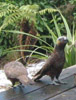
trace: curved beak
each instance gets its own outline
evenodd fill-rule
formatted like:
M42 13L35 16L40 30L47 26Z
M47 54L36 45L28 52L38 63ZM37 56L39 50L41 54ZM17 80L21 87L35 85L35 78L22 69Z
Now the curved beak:
M65 43L68 43L70 41L67 39L66 38Z

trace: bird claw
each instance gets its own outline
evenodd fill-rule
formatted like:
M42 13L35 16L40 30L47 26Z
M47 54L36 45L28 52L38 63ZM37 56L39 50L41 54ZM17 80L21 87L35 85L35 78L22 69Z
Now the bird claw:
M41 81L35 78L37 77L35 77L33 78L34 82L39 82Z
M61 85L59 84L54 81L53 81L49 84L53 85L57 85L55 86Z
M20 87L24 87L23 86L22 84L20 84L16 86Z
M28 84L33 85L35 84L35 82L31 80L32 81Z
M41 82L41 80L33 80L36 82Z
M56 81L57 83L62 84L67 84L67 82L59 81L60 80Z

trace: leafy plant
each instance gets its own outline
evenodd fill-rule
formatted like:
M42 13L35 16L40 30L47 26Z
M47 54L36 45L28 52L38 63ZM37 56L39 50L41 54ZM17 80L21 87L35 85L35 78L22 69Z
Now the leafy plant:
M76 64L76 48L75 44L76 40L76 34L75 23L73 23L72 38L72 41L68 44L65 51L66 51L66 62L65 67L68 66L70 66Z
M33 51L31 50L21 50L17 48L21 46L16 46L12 48L10 48L4 51L4 53L17 51L19 52L22 51L31 52L30 57L35 57L40 59L44 59L48 58L47 54L48 52L50 54L53 50L54 48L55 43L56 45L56 41L59 36L63 35L63 34L67 36L67 37L70 42L67 46L65 50L66 54L66 62L65 67L72 66L70 65L76 64L76 58L75 53L76 55L76 49L74 45L76 36L75 28L74 26L72 34L71 33L72 30L70 30L69 26L65 18L60 11L61 10L51 8L47 8L49 7L43 9L39 9L39 6L37 5L28 5L19 7L17 6L14 7L14 13L13 10L13 5L11 5L11 10L12 8L11 12L9 9L9 5L8 5L4 6L3 7L5 12L0 15L2 17L7 16L4 19L3 23L0 28L1 30L1 31L9 33L22 34L29 36L30 36L37 39L39 42L40 40L41 45L42 45L44 46L30 45L21 45L24 46L33 46L35 47ZM14 30L2 30L6 27L7 29L7 26L14 23L15 21L15 23L20 20L24 18L28 20L30 21L28 22L34 21L37 29L38 29L38 34L39 35L35 36L26 32L22 32ZM40 49L41 49L45 51L47 53L40 52L37 51ZM48 38L48 41L50 38L51 42L50 45L47 41ZM6 12L5 10L6 6L8 7L8 11ZM46 32L49 33L49 37L46 33L46 37L45 34ZM43 33L42 36L39 32ZM46 17L49 16L49 18ZM2 13L2 8L1 11ZM35 8L36 6L36 10Z
M76 49L75 45L76 37L76 31L74 31L75 29L74 27L73 34L72 36L71 34L71 40L72 38L71 42L69 37L68 36L69 42L70 43L66 46L65 51L66 60L65 67L68 67L72 65L76 64ZM54 47L53 47L39 37L31 35L32 37L36 38L40 41L41 41L45 44L47 45L43 46L35 46L37 45L33 46L36 48L32 51L33 50L23 50L26 51L31 52L30 57L33 56L31 57L35 57L39 59L47 59L48 58L47 54L41 53L42 52L38 52L36 51L40 48L44 50L49 53L51 53L53 51ZM4 30L7 32L8 32L12 33L10 32L17 34L23 34L30 35L30 34L22 32L16 31L11 30L13 31ZM18 45L17 47L11 48L4 52L11 52L18 51L18 52L21 50L15 48L18 48ZM56 38L51 38L55 40L53 41L56 41ZM53 37L54 37L52 34L50 35ZM56 37L58 37L57 35ZM46 38L48 38L47 36ZM32 46L31 44L30 46Z
M35 4L34 5L24 5L20 7L9 3L5 3L5 2L0 2L0 20L1 20L1 23L0 24L1 27L0 27L0 30L4 29L5 28L13 30L12 29L19 29L19 30L22 30L23 26L20 26L20 24L23 24L25 20L25 23L26 23L26 21L28 20L29 24L32 22L32 23L35 23L36 22L36 12L38 10L39 7L38 7L38 5ZM6 42L5 43L3 41L1 41L1 44L3 42L5 46L6 45L5 43L7 43L7 45L10 45L11 48L10 41L11 41L11 44L12 44L12 41L10 39L8 39L8 43L7 43L7 40L5 39ZM8 34L8 33L3 34L2 32L0 32L2 36L6 37L6 34ZM10 38L12 36L12 39L13 39L13 35L12 34L11 35L9 35ZM2 38L2 40L4 39ZM2 53L1 55L3 55ZM20 22L23 22L23 23ZM2 46L1 49L2 49ZM7 47L8 48L8 46ZM30 26L31 26L31 25ZM24 28L25 28L25 27ZM31 30L30 31L31 31ZM16 39L17 40L17 39ZM12 45L13 46L13 45Z
M14 26L18 26L16 24L20 22L23 22L21 23L22 25L22 26L20 29L21 30L25 32L27 32L23 30L26 30L24 29L28 27L22 27L24 26L26 25L23 25L25 22L27 25L27 19L29 23L29 24L33 22L35 26L38 26L36 28L40 30L40 28L37 24L38 20L37 19L37 15L41 14L39 15L41 15L45 13L47 10L50 14L50 12L56 12L56 9L50 8L49 10L48 8L44 10L39 10L39 6L35 4L31 5L24 5L20 7L15 5L6 3L0 2L0 6L1 4L0 9L0 14L1 20L3 17L3 22L0 28L0 32L2 29L8 28L9 25ZM31 27L31 31L33 28L32 27L33 25ZM18 28L16 27L15 27L16 29ZM40 20L39 21L41 24Z
M35 22L36 20L35 15L36 17L36 12L39 8L38 5L34 4L35 5L25 5L24 7L24 5L20 7L16 6L12 4L2 3L1 1L0 6L1 4L0 9L0 17L3 18L1 17L5 16L2 26L1 25L0 30L4 28L10 24L14 24L12 23L16 22L14 23L18 22L18 21L23 19L24 18L30 21L31 21Z

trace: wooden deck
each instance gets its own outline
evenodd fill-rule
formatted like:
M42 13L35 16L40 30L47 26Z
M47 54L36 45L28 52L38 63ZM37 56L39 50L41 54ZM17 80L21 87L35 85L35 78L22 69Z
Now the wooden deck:
M41 77L41 81L34 84L35 85L30 85L23 87L19 87L17 86L16 88L12 88L7 91L3 92L0 93L0 100L76 100L76 88L74 82L74 73L76 73L76 66L71 66L73 67L70 67L64 70L63 71L61 74L60 78L62 81L66 81L68 83L65 85L60 85L58 86L50 85L51 79L50 81L50 77L46 76L42 78Z

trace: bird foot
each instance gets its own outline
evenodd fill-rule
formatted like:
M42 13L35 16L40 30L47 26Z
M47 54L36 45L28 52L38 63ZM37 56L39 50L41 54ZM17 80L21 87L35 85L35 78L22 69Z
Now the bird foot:
M49 84L54 85L61 85L59 84L54 81L53 81Z
M35 78L37 77L35 77L32 79L36 82L40 82L41 81Z
M14 85L10 86L13 88L16 88L16 86Z
M56 82L60 84L67 84L67 82L62 82L64 81L57 80Z
M20 87L24 87L23 86L22 84L20 84L16 86Z
M35 82L31 80L32 81L28 84L33 85L35 84Z
M36 80L36 79L33 81L38 82L42 82L40 80Z

